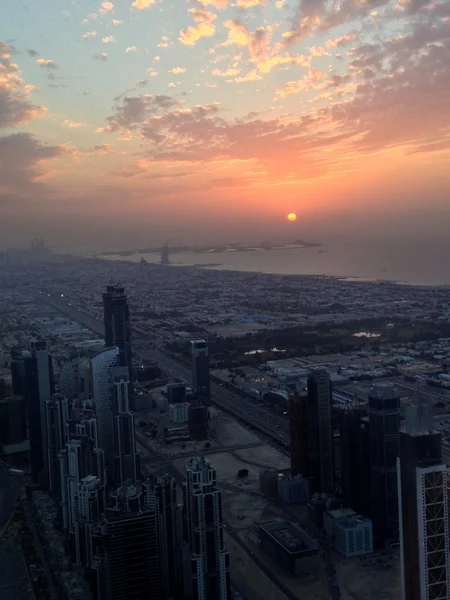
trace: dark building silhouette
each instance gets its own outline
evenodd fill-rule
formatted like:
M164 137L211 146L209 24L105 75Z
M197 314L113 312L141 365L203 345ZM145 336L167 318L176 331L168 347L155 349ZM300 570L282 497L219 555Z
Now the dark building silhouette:
M182 590L181 548L178 527L176 480L167 474L150 479L148 486L153 487L155 502L157 524L159 567L164 598L179 598Z
M129 373L127 367L114 367L111 372L113 393L112 396L113 424L114 430L114 480L116 485L122 485L127 481L132 483L136 482L138 475L138 454L136 450L134 413L130 411L129 396Z
M373 524L374 544L379 547L398 544L399 536L397 474L396 463L399 452L400 399L395 387L389 383L377 383L371 389L368 400L369 412L370 475L371 495L371 517Z
M105 341L106 347L113 347L115 346L119 348L119 365L127 367L129 371L130 391L130 399L132 394L133 370L130 319L130 312L124 287L120 286L108 285L107 290L103 295Z
M197 399L201 400L200 404L207 407L210 405L210 387L209 364L209 353L208 346L205 340L193 340L191 343L192 369L192 385L193 391Z
M166 241L165 245L161 248L160 257L160 264L166 266L170 264L169 255L169 251L168 242Z
M162 589L158 549L157 515L152 486L132 485L120 487L111 498L112 506L108 508L95 533L93 543L97 573L97 600L165 600Z
M6 451L6 447L10 447L11 449L27 440L27 430L25 406L25 402L23 398L19 396L6 396L0 400L0 451Z
M30 462L32 481L37 484L41 474L47 475L48 469L46 403L52 396L54 392L54 385L52 359L47 350L45 342L36 342L33 346L31 351L23 351L19 357L18 350L13 351L13 390L19 390L25 399L25 404L30 445Z
M66 440L66 422L69 416L68 401L61 394L54 394L51 400L46 401L46 414L47 442L49 489L55 500L61 500L61 487L62 483L61 479L60 462L59 454L65 448Z
M197 458L191 460L186 469L186 480L183 485L184 504L183 509L183 534L185 543L188 550L188 567L185 572L184 582L185 586L185 595L193 600L227 600L231 598L230 587L229 556L223 542L223 527L221 501L221 492L217 484L216 471L205 458Z
M318 491L329 494L334 493L334 457L332 415L332 393L329 373L324 369L315 369L309 373L307 385L308 392L308 406L309 454L310 468L313 475L312 486L313 491Z
M370 515L370 470L369 447L368 422L365 409L355 409L341 413L340 431L341 474L342 490L342 496L345 506L353 508L359 514Z
M294 476L300 474L308 478L314 476L311 465L309 447L309 432L308 409L308 395L305 393L296 393L289 398L289 422L290 442L291 474Z
M441 447L441 435L434 427L431 406L420 404L407 408L405 422L399 437L400 456L397 460L398 470L402 596L402 600L447 600L450 596L450 577L447 466L442 462Z

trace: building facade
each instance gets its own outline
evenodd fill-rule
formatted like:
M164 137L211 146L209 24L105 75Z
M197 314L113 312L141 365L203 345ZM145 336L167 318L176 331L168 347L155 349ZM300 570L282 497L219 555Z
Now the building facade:
M113 403L113 385L112 374L113 368L119 366L119 349L116 347L106 349L91 360L92 390L97 422L97 427L98 443L105 453L105 459L110 475L114 474L114 426Z
M119 365L128 368L129 374L130 388L133 381L133 369L132 354L131 337L130 314L127 299L124 288L121 286L108 285L106 291L103 295L105 342L106 347L117 347L119 350Z
M336 521L334 530L335 534L335 544L336 548L347 557L362 556L373 552L373 545L372 524L371 520L357 515L353 515Z
M332 394L330 376L326 369L315 369L308 375L308 420L309 460L312 477L313 490L329 494L334 493L334 459L332 413Z
M450 598L450 574L448 504L448 473L441 454L441 434L435 429L432 414L432 406L420 404L407 408L405 421L400 434L400 454L397 460L398 474L402 592L402 600L443 600Z
M371 511L371 517L373 524L374 541L376 546L398 546L399 538L397 472L396 464L399 451L400 399L395 387L389 383L378 383L371 388L368 401L369 409L369 441L370 463Z
M52 399L46 402L46 417L47 443L49 487L50 492L56 500L60 500L61 496L61 479L59 454L64 449L66 442L66 421L68 420L69 410L68 402L66 398L60 394L54 394Z
M186 480L183 485L184 504L183 509L183 534L184 540L189 550L190 569L187 570L188 576L185 581L185 594L194 600L230 600L230 587L229 556L223 542L223 528L221 498L221 492L217 484L216 471L205 458L191 459L186 468Z
M134 413L130 411L129 392L130 388L129 373L127 367L114 367L111 371L113 395L113 403L114 447L114 481L116 485L122 485L126 481L133 483L138 479L138 455L136 451Z
M208 346L205 340L193 340L191 344L192 370L192 387L199 404L208 407L210 403L210 388L209 365L209 351Z
M308 401L308 395L304 393L298 393L290 396L288 405L290 444L291 472L292 476L302 475L307 478L314 476L312 469L310 459L309 440Z

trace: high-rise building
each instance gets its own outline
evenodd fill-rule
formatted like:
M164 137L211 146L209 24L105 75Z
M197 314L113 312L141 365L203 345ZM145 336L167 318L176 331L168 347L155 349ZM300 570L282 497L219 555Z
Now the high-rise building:
M229 600L230 594L229 556L223 542L223 527L221 501L221 492L217 484L216 471L205 458L201 458L191 459L186 468L186 480L183 485L184 504L183 511L183 536L189 550L190 569L185 569L185 594L194 600Z
M94 561L97 572L97 596L99 600L165 600L162 590L158 551L158 541L155 502L148 506L146 502L147 495L142 485L121 486L112 497L112 507L107 509L94 537L95 557Z
M106 291L103 295L105 342L106 347L117 347L119 350L119 365L128 368L129 374L130 388L133 381L133 369L131 339L130 312L124 287L120 286L108 285ZM132 388L130 391L130 399L132 392Z
M402 600L447 600L450 596L450 573L447 468L442 460L441 449L441 435L434 427L431 405L420 404L406 408L406 418L399 437L400 454L397 460L398 476L402 594Z
M342 494L345 506L353 508L357 513L367 516L370 512L370 471L369 448L368 421L365 409L356 409L342 412L340 424L340 446Z
M308 396L304 393L297 393L289 397L289 423L290 445L291 471L292 477L300 474L305 477L309 478L314 476L311 465L309 450L309 432L308 409Z
M47 449L48 457L48 466L49 486L50 492L55 499L59 500L61 495L61 483L60 461L59 454L64 449L66 441L66 423L69 411L68 402L66 398L60 394L54 394L51 400L46 402Z
M181 557L177 523L177 501L176 484L175 479L167 474L163 474L150 481L147 485L154 495L157 524L159 562L159 569L161 576L162 591L165 598L174 598L178 597L180 591L181 577Z
M80 480L75 486L72 500L73 502L73 513L74 517L72 542L73 544L73 562L78 567L83 567L90 569L94 569L94 551L93 542L97 527L106 509L106 488L99 478L93 475L88 475Z
M30 464L33 483L37 483L39 478L42 474L47 475L48 462L47 443L46 402L51 399L54 392L54 385L52 359L47 350L45 342L35 342L31 351L24 351L20 353L15 349L12 354L12 371L13 391L22 395L25 399L25 403L30 444Z
M398 544L399 538L397 473L396 463L399 452L400 401L396 388L390 383L377 383L371 389L368 400L369 412L370 479L371 493L371 517L373 524L374 544L379 547L385 545L392 546Z
M117 485L121 485L128 481L133 483L136 482L138 474L138 455L136 451L134 413L130 412L129 399L129 370L125 367L113 367L112 372L113 400L114 440L114 480Z
M109 472L108 477L112 479L114 472L114 427L113 404L113 380L112 376L113 368L119 366L119 349L116 347L106 349L91 360L92 388L93 397L97 422L98 446L104 450L106 464Z
M331 494L334 493L334 458L332 412L332 395L330 375L325 369L313 369L309 374L307 383L308 405L309 451L309 457L311 472L314 476L312 483L313 490Z
M192 385L193 391L197 400L197 404L207 407L210 405L210 388L209 365L209 353L208 346L205 340L193 340L191 343L192 369Z

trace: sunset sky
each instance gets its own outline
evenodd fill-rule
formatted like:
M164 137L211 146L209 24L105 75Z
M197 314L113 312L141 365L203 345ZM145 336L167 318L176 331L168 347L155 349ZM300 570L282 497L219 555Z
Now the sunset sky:
M354 230L372 235L377 228L394 237L448 236L450 208L450 2L417 0L197 0L114 0L0 0L0 247L27 243L33 235L44 236L50 245L86 245L99 248L156 244L168 237L176 243L238 239L317 238L324 235L347 235ZM285 215L296 212L298 221L289 224Z

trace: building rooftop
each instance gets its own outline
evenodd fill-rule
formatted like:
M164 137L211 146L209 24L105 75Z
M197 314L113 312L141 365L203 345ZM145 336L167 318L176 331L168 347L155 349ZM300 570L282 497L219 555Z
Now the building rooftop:
M328 513L333 519L338 520L349 517L355 516L356 514L354 510L350 508L338 508L340 509L335 509L327 511L327 515Z
M347 529L348 528L352 528L356 525L362 524L363 523L367 524L371 524L371 520L360 515L355 514L345 517L339 520L337 526Z
M287 521L283 522L277 522L266 524L261 526L261 530L266 533L286 551L292 554L304 551L313 550L319 548L316 544L306 533L291 522Z

